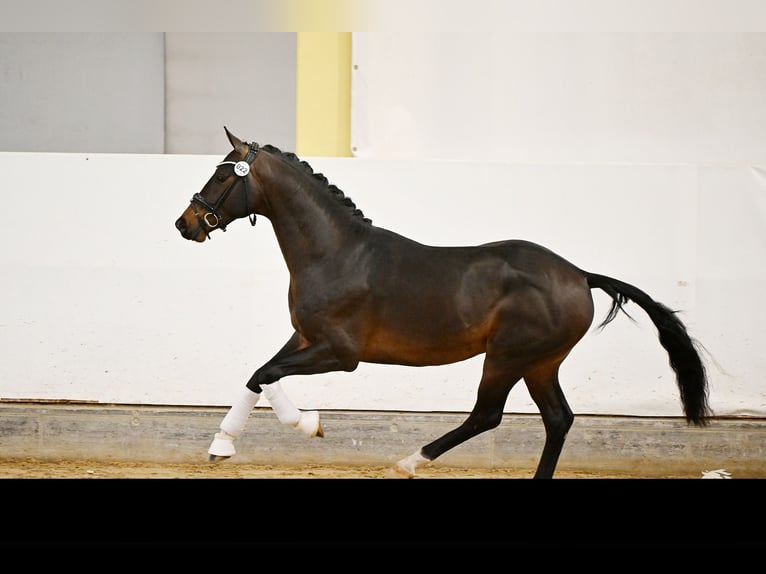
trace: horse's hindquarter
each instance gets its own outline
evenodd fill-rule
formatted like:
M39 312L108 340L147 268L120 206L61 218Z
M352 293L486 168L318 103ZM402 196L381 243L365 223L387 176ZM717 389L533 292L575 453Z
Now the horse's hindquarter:
M487 351L488 344L498 344L521 353L541 353L549 350L535 347L542 341L551 347L582 336L592 320L592 302L589 289L580 271L560 257L536 245L525 242L507 241L489 245L469 247L431 247L409 242L387 245L369 265L369 281L372 321L360 357L361 361L419 365L447 364L465 359Z

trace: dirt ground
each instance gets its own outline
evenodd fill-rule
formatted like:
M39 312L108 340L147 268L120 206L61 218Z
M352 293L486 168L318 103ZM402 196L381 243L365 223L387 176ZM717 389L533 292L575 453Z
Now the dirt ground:
M352 466L313 464L304 464L299 466L265 465L227 462L194 464L89 460L42 460L31 458L18 459L0 459L0 478L22 479L27 478L81 478L85 479L112 478L118 479L127 478L216 478L329 478L366 479L388 478L388 466ZM416 478L449 479L481 478L485 479L504 478L532 478L532 469L484 469L437 466L418 467ZM558 470L555 478L645 478L628 474L600 473L566 470ZM676 475L663 478L701 478L697 475Z

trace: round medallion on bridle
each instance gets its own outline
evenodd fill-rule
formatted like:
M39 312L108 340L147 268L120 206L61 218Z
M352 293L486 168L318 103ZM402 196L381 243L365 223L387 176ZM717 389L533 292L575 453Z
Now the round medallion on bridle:
M235 174L241 177L245 176L250 172L250 167L248 163L244 161L239 161L235 163L233 170Z

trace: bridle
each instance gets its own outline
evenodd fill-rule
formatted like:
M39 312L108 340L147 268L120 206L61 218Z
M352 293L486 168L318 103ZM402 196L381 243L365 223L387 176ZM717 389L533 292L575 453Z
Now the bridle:
M232 161L225 161L216 165L217 168L223 165L233 165L234 174L238 176L222 194L214 204L210 204L200 193L195 193L190 201L192 210L200 223L200 226L210 239L209 231L204 227L206 226L211 230L218 228L225 232L226 226L220 224L220 218L218 210L239 181L242 181L245 189L244 200L245 198L245 212L248 216L252 226L256 225L256 214L249 214L249 207L248 202L249 190L247 182L247 176L251 169L251 165L255 158L259 150L259 145L254 142L249 144L249 149L245 159L236 162ZM205 208L207 212L201 216L194 207L195 202Z

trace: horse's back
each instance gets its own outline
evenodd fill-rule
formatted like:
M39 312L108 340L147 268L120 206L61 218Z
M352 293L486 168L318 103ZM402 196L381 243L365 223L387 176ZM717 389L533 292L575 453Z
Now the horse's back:
M535 286L543 291L566 285L579 287L582 292L590 292L584 272L565 258L540 244L518 239L510 239L471 246L435 246L425 245L391 233L381 244L371 266L380 271L378 278L384 285L386 277L398 285L413 284L419 289L449 295L456 290L484 290L492 286L486 296L490 297L503 291Z

